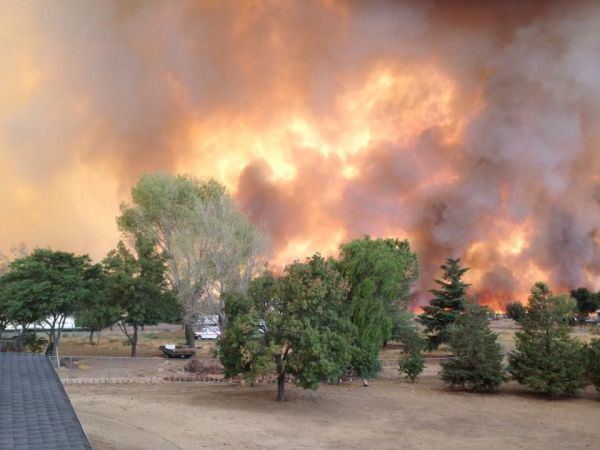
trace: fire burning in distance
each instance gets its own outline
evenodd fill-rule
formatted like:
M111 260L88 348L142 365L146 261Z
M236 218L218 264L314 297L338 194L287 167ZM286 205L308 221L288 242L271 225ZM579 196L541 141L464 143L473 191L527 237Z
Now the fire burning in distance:
M142 171L163 170L213 176L225 183L252 220L273 236L273 262L279 265L314 252L334 253L340 242L362 235L408 237L422 259L420 289L426 289L446 256L462 256L471 270L468 278L483 300L500 309L505 300L523 299L533 281L547 280L558 290L583 285L600 289L600 7L597 2L349 2L326 0L306 2L61 2L18 2L0 11L0 70L0 203L3 213L0 249L22 240L32 245L50 245L101 257L118 239L114 220L118 205Z

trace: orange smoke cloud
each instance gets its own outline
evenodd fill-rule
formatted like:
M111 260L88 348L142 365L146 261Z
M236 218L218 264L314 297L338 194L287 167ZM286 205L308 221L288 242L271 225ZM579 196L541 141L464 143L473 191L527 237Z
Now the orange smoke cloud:
M317 251L333 255L342 241L363 235L408 237L421 256L420 291L428 289L440 263L448 256L461 256L470 268L469 280L483 301L499 309L507 300L524 299L531 283L543 278L559 290L581 285L600 288L600 162L598 54L600 7L594 2L494 2L349 2L343 1L277 2L94 2L65 0L58 3L20 2L0 12L0 68L5 75L0 82L0 201L3 214L0 249L21 241L34 245L50 245L101 257L119 238L113 221L120 203L142 171L163 170L215 177L226 184L249 217L272 236L275 266Z

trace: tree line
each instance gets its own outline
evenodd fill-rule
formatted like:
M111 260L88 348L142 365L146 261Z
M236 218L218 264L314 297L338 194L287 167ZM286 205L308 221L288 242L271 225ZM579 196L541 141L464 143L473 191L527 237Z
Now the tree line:
M131 356L136 355L139 328L160 322L180 322L184 324L187 343L194 344L193 326L199 313L218 314L224 331L220 343L221 356L228 375L241 374L251 379L268 370L275 370L280 381L291 375L304 387L316 387L321 380L332 380L348 369L366 379L380 371L379 352L380 348L411 321L408 309L411 290L418 276L418 258L406 240L360 238L342 245L337 259L315 255L304 262L293 262L279 275L266 271L265 249L266 240L236 208L225 188L215 181L159 173L144 175L132 190L131 202L122 204L116 222L123 237L101 262L94 264L88 256L39 248L10 262L0 280L0 308L3 328L9 323L21 325L22 333L43 322L49 322L47 352L57 355L66 318L74 315L77 325L90 329L90 336L108 326L116 325L122 330L131 346ZM280 383L282 398L284 384Z
M534 390L552 396L573 395L591 383L600 391L600 339L594 339L587 345L570 336L573 314L577 311L581 312L581 302L577 295L582 293L582 289L573 290L570 294L555 295L544 282L537 282L531 289L527 306L511 304L507 312L521 324L521 329L515 333L515 349L507 354L507 366L503 365L503 357L497 335L490 329L489 320L491 311L465 296L467 285L460 279L468 269L460 267L459 259L449 259L443 267L444 279L436 281L442 288L430 291L435 295L418 319L424 326L428 347L434 349L446 342L454 357L442 364L441 377L443 381L454 387L479 391L492 391L498 389L502 383L511 379ZM414 379L414 374L410 374L401 366L409 377Z
M38 248L29 254L21 254L11 262L2 261L0 276L0 331L10 323L21 327L23 336L32 347L40 347L34 335L26 331L43 322L48 330L47 352L57 354L61 335L67 317L74 316L77 324L94 332L113 324L119 326L131 345L131 355L136 356L138 328L162 321L182 321L185 327L187 344L194 344L193 326L199 313L218 314L224 322L224 292L245 291L251 279L264 269L266 240L236 208L224 186L213 180L201 180L188 176L175 176L164 173L144 174L131 191L132 202L121 204L117 225L123 237L100 263L93 264L89 256Z
M36 249L28 255L12 261L4 275L0 277L0 332L9 324L20 326L22 339L32 349L38 349L46 343L46 354L57 356L60 341L67 318L74 317L76 326L89 329L91 333L116 324L126 335L131 346L131 356L136 356L138 330L141 326L176 321L180 315L180 306L166 283L164 258L155 252L151 244L140 240L129 250L122 241L99 264L93 264L88 256L47 249ZM49 338L42 343L31 330L42 324Z
M571 322L577 322L581 325L585 323L588 319L590 314L600 310L600 292L593 292L585 287L570 290L570 295L575 301L575 309L572 311ZM524 319L526 312L525 306L521 303L517 301L507 304L506 309L507 316L519 323Z
M442 365L441 378L450 385L477 390L495 390L508 378L552 395L571 394L600 379L600 340L584 346L569 336L569 322L577 304L579 312L596 306L594 294L578 289L567 295L554 295L543 282L532 287L528 306L510 306L509 312L523 325L516 335L516 349L508 355L507 367L495 334L489 329L489 311L467 296L468 285L462 279L468 269L461 266L459 259L447 259L430 301L417 318L409 310L410 295L418 275L418 258L407 240L361 238L341 245L338 258L325 258L317 253L303 262L295 261L278 274L269 272L265 257L268 240L237 209L226 189L215 181L157 173L144 175L133 188L131 203L123 203L116 221L123 238L100 263L93 263L89 256L38 248L2 266L0 277L0 331L10 323L20 325L24 336L33 336L26 331L43 322L48 328L47 352L56 356L66 318L74 315L77 325L90 329L90 336L108 326L117 325L130 343L132 357L136 355L139 327L164 322L183 323L187 343L194 345L193 327L199 314L218 314L223 330L217 347L228 378L240 375L252 383L264 375L276 373L279 400L285 399L285 384L288 379L305 388L316 388L320 382L337 382L348 373L367 379L380 372L380 349L393 339L401 345L402 353L397 367L411 382L416 380L424 368L424 353L446 344L454 356ZM29 339L30 348L40 347L40 341Z
M401 299L416 275L416 255L410 252L407 241L375 240L364 238L342 246L339 259L325 259L317 254L305 262L288 265L281 277L266 274L253 280L247 294L226 298L226 311L229 324L219 342L220 355L228 377L241 375L252 384L260 375L277 374L278 400L285 400L285 384L287 375L299 386L315 389L321 381L336 383L350 370L362 377L374 376L379 370L379 351L392 335L403 350L397 368L413 383L424 369L424 353L446 345L452 356L441 364L440 378L452 387L483 392L495 391L505 382L511 379L532 389L552 396L573 395L592 382L600 391L600 339L584 344L570 336L570 320L576 307L576 300L569 295L554 295L545 283L538 282L533 287L521 318L521 329L515 333L515 349L504 356L496 334L490 329L491 311L467 296L468 285L461 279L468 269L460 266L460 259L449 259L441 267L444 276L436 282L439 287L431 291L433 298L418 317L414 317ZM394 279L403 270L404 276Z
M372 239L365 237L342 245L339 259L325 258L317 254L302 262L295 262L287 266L282 275L276 276L268 272L252 280L246 293L227 294L225 298L225 312L228 324L218 342L220 357L228 377L240 375L252 383L260 376L276 373L278 388L277 400L284 400L286 378L291 377L298 386L315 389L322 381L337 382L345 371L350 370L364 378L375 375L380 369L379 350L407 320L410 290L418 275L418 259L406 240L388 239Z

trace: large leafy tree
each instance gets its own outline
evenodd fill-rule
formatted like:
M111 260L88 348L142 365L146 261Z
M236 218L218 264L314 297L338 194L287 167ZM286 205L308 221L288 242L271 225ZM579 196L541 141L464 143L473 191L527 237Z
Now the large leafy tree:
M135 254L128 249L123 242L119 242L117 248L111 251L103 261L106 300L97 306L104 309L104 314L108 315L110 319L117 318L119 327L129 340L131 347L131 357L137 356L138 331L141 326L155 324L161 322L180 306L175 297L169 290L165 276L166 266L164 256L156 252L151 241L137 239L135 246Z
M407 305L411 288L418 277L418 257L411 249L407 240L389 239L371 239L367 236L342 245L339 268L350 284L348 299L351 318L356 330L354 341L355 349L352 366L362 376L370 376L379 370L379 352L383 343L391 338L395 318L400 315Z
M276 373L278 388L277 400L285 400L285 379L287 375L292 375L296 384L305 388L316 389L321 381L337 381L350 362L353 328L345 307L345 297L347 293L347 284L332 262L315 255L304 263L297 262L287 266L283 276L277 279L269 275L259 277L253 281L247 295L238 293L228 296L225 307L229 325L221 337L219 344L221 359L225 367L226 376L231 377L240 374L252 381L261 374Z
M95 332L100 341L100 333L103 329L113 325L120 319L121 309L110 297L106 295L104 284L99 290L97 295L94 295L92 299L85 305L87 306L74 312L75 323L77 327L88 329L90 333L89 338L90 343L93 343L93 337Z
M438 348L442 344L448 342L450 337L449 328L456 320L463 308L463 304L466 298L466 291L469 285L462 281L462 276L470 269L461 267L459 258L455 259L449 258L441 268L443 271L443 278L434 281L441 287L430 291L434 296L429 305L423 307L423 312L419 317L420 322L424 325L427 335L429 349L433 350Z
M516 323L521 323L525 317L526 313L526 307L521 303L517 301L506 304L506 313L509 318L513 319Z
M80 309L84 309L96 291L100 271L98 266L93 266L88 255L79 256L71 253L46 249L36 249L30 255L16 259L10 263L8 271L0 278L0 295L6 308L6 320L20 324L25 332L28 326L36 323L45 324L47 328L49 351L57 355L60 340L66 319Z
M0 280L9 270L11 261L14 259L27 256L29 252L27 248L23 243L17 246L12 248L11 247L10 256L5 255L4 253L0 252ZM0 292L0 337L2 333L11 322L14 322L14 317L10 318L8 314L12 304L12 299L4 295Z
M0 338L2 334L2 333L6 328L6 326L10 323L9 320L9 316L7 315L9 302L8 301L9 299L4 296L0 293Z
M504 380L504 376L502 364L503 357L497 335L491 331L488 319L490 312L487 308L468 301L464 305L464 310L450 329L450 336L449 345L456 358L442 364L441 377L443 381L453 386L459 386L477 391L491 391L497 389Z
M577 311L580 321L585 320L590 313L594 312L600 308L600 293L594 293L590 291L585 287L581 287L576 289L571 290L571 295L576 301L576 307Z
M575 301L568 295L553 295L546 284L539 282L532 288L525 318L522 323L522 330L516 333L516 350L509 354L509 371L515 380L536 390L554 396L565 394L573 394L584 387L583 377L585 367L581 344L570 336L570 328L568 322L575 308Z
M188 345L194 343L193 327L201 300L206 311L223 316L223 305L221 294L226 291L245 291L250 279L262 269L262 253L264 249L264 239L237 210L225 187L213 180L201 181L189 176L174 176L164 173L144 174L132 190L132 204L121 204L121 214L117 220L120 230L135 240L141 237L153 241L167 259L169 280L183 308L183 318Z

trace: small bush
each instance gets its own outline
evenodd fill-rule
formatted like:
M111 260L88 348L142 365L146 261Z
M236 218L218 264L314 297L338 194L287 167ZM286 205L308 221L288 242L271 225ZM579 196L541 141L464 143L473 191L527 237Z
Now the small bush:
M423 355L419 352L412 352L401 356L399 362L399 369L401 373L405 375L408 380L412 383L415 382L418 377L424 369L425 365Z

